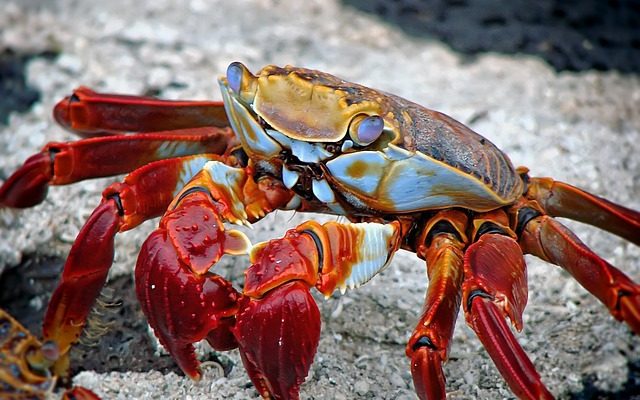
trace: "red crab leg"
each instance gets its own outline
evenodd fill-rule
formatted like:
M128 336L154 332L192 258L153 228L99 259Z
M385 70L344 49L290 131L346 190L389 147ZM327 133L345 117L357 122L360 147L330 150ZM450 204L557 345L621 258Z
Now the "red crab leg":
M115 234L135 227L145 220L161 215L177 191L185 184L184 180L189 178L194 170L201 168L207 161L221 158L216 155L201 155L157 161L140 168L127 176L122 183L116 183L105 190L102 203L96 208L79 233L66 260L60 281L50 300L43 325L43 336L57 344L62 355L55 368L55 373L62 376L68 371L68 348L77 340L84 326L88 314L105 281L113 259Z
M159 228L150 235L141 250L136 267L136 293L150 325L163 346L168 350L185 374L197 380L201 374L192 344L206 337L216 349L228 349L238 346L230 330L234 322L239 296L223 279L207 271L225 254L240 254L249 252L249 242L245 235L236 230L225 230L224 223L248 224L261 218L276 207L286 204L293 195L289 190L265 178L256 183L252 178L250 168L234 168L220 162L209 162L201 169L176 197L161 220Z
M317 306L309 291L314 285L325 295L330 295L336 288L355 287L365 282L386 266L400 243L400 224L343 224L332 222L323 225L313 222L307 222L287 232L283 238L256 245L252 250L251 259L253 264L246 272L244 292L245 297L240 306L234 331L240 347L243 362L255 386L264 398L287 399L298 399L300 386L306 377L318 345L320 330L320 318Z
M85 87L80 87L74 91L72 95L64 98L55 106L53 114L57 122L64 127L82 136L92 136L123 132L153 132L157 131L204 127L225 127L229 126L222 102L218 101L180 101L162 100L150 97L97 93Z
M446 399L445 380L442 365L447 359L450 345L460 304L463 275L463 250L465 243L466 215L460 211L449 210L441 212L428 223L426 239L428 247L422 245L418 251L419 256L426 260L429 282L423 313L406 347L406 354L411 360L411 369L416 392L421 399Z
M0 206L23 208L38 204L45 198L49 184L56 185L68 184L91 178L111 176L129 172L141 166L157 160L206 153L223 154L238 142L230 129L212 128L198 128L185 131L183 135L176 135L175 131L133 136L112 136L87 139L64 143L53 142L46 145L41 152L32 156L25 161L24 165L11 175L0 188Z
M526 268L522 252L517 242L509 235L513 233L501 224L484 224L478 226L475 235L480 237L465 251L464 264L463 303L465 307L465 315L467 323L475 332L514 394L521 399L553 399L552 395L543 384L535 367L509 328L504 318L508 316L517 331L522 330L522 313L526 305L528 291L527 287Z
M640 286L619 270L598 256L584 244L567 228L549 216L541 215L529 221L525 227L521 236L520 243L524 251L537 256L544 260L560 266L566 270L586 289L598 298L610 311L615 318L626 322L636 334L640 334Z
M564 217L572 219L596 226L622 237L640 246L640 212L626 208L562 182L556 181L550 178L531 178L526 197L537 201L547 213L553 216Z
M83 387L77 386L67 390L63 393L62 400L100 400L100 397L98 396L92 391Z

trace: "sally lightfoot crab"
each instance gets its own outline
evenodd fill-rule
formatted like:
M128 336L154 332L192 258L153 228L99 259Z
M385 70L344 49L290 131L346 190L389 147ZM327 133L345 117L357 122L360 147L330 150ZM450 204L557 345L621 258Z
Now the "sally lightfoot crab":
M135 270L137 296L155 334L187 375L197 380L201 375L192 343L205 339L217 350L239 349L245 368L258 391L264 398L295 399L314 358L320 335L320 315L310 292L313 287L327 297L337 289L358 288L388 266L396 250L405 248L425 260L429 283L423 312L406 348L417 394L424 399L445 398L445 378L442 371L460 307L515 396L528 399L553 398L505 320L522 330L522 316L527 300L527 276L523 253L532 254L563 268L605 305L613 315L640 334L640 287L612 265L601 259L553 217L566 217L592 224L640 245L640 214L553 179L529 177L526 167L515 169L506 155L484 138L451 118L393 95L347 82L322 72L300 68L268 66L255 75L240 63L232 63L220 81L223 102L182 102L96 93L81 87L55 107L54 116L63 126L89 138L69 143L49 143L0 187L0 203L6 207L30 207L44 199L48 184L66 184L89 178L130 172L124 180L107 188L100 203L80 232L68 256L59 286L50 301L43 328L45 339L56 344L62 355L52 369L62 376L68 369L67 353L80 334L87 316L105 280L113 258L115 233L132 229L147 219L162 215L160 225L143 244ZM278 208L345 216L351 222L303 223L280 238L252 246L245 234L224 227L227 223L250 225ZM214 265L223 255L250 254L244 287L240 292L215 272Z

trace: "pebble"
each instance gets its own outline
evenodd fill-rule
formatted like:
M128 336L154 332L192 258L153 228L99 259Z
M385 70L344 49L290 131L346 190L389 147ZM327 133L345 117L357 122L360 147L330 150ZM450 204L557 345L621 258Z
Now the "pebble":
M362 380L360 380L354 383L354 390L357 394L361 395L365 395L369 390L369 385L366 381Z

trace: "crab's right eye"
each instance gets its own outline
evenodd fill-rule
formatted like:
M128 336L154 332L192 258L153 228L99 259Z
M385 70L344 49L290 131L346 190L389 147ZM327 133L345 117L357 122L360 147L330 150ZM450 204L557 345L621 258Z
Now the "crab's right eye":
M244 70L243 65L238 62L233 63L228 66L226 75L229 87L235 92L239 94L242 84L242 79Z
M358 144L364 146L374 142L382 134L384 127L384 120L380 117L376 115L367 115L363 114L355 117L351 123L349 129L350 137Z

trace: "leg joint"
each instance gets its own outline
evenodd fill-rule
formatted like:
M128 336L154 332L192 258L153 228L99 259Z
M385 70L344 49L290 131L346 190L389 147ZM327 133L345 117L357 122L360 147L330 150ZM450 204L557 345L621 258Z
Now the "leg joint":
M493 296L481 289L476 289L472 291L471 291L467 297L466 310L468 313L469 311L470 313L473 300L477 297L484 298L491 300L493 300Z
M454 236L458 241L463 242L463 239L458 231L452 223L446 220L440 220L431 228L425 240L424 244L428 247L431 243L433 239L437 236L441 234L450 234Z
M512 235L503 227L495 223L487 221L483 223L478 229L474 238L474 242L478 240L482 235L491 233L492 234L497 234L506 236L511 237Z
M432 350L437 350L437 348L432 341L428 336L422 336L413 344L412 349L414 352L417 350L422 347L426 347Z
M517 217L517 222L515 232L519 238L526 226L531 220L541 215L542 215L539 211L529 207L524 207L518 210Z
M216 202L213 198L209 189L205 187L201 186L193 186L183 191L174 203L174 209L177 207L182 200L191 194L199 192L205 193L206 194L211 198L212 202Z
M317 233L310 229L303 229L300 233L309 235L312 239L316 247L318 256L318 273L322 273L323 268L324 256L323 246L321 238L319 237Z
M125 211L124 208L120 194L116 192L116 193L111 194L106 197L107 200L112 199L113 199L115 203L117 208L118 214L121 217L125 215Z

